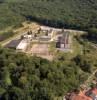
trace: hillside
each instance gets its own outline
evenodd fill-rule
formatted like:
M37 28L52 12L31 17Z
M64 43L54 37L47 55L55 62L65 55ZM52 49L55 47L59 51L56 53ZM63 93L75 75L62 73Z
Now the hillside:
M96 80L97 82L97 77L95 73L97 69L97 32L97 0L0 0L0 44L3 46L0 46L0 100L61 100L69 92L77 90L78 91L83 88L83 84L90 88L94 86L93 82ZM70 42L71 48L73 52L69 52L65 53L64 51L55 50L56 42L55 44L56 39L48 45L47 41L45 47L40 40L40 37L48 36L43 34L43 36L40 34L44 32L38 29L36 33L36 28L40 28L41 24L55 27L64 28L67 28L79 30L87 30L87 32L83 32L75 31L70 30L70 34L68 35L66 29L66 35L64 35L66 43L64 44L69 44L68 40L69 35L71 36ZM36 45L36 41L34 42L34 38L29 38L31 45L27 46L27 50L31 52L24 53L22 52L18 52L16 50L5 48L3 48L5 44L13 40L15 40L21 37L21 42L24 34L26 36L25 32L28 32L27 35L35 37L39 43L38 44L39 46ZM50 54L49 50L53 56L53 60L51 61L34 55L33 51L38 51L38 55L42 50L42 54ZM52 37L58 33L51 32L51 37ZM62 35L58 32L59 37ZM35 30L35 32L31 32L31 30ZM27 44L29 42L27 38ZM46 34L50 33L48 31ZM43 47L44 49L39 49ZM62 28L62 34L63 30ZM31 48L31 50L28 49ZM51 31L51 27L50 30Z
M21 23L22 21L27 20L32 20L40 22L40 23L56 27L74 28L77 29L86 29L90 27L96 27L97 25L97 0L21 0L23 1L17 0L0 0L0 29L4 28L10 25L17 25Z
M84 71L82 71L80 67L77 66L74 62L75 61L70 61L69 63L63 62L50 62L44 59L42 59L38 57L29 57L21 53L16 53L15 51L7 49L0 48L0 66L3 66L1 67L0 68L0 100L54 100L54 98L60 96L64 96L64 92L65 93L68 91L77 87L79 87L80 81L81 80L85 80L87 75Z
M62 98L68 91L72 91L76 89L79 90L81 84L85 83L88 78L97 68L97 57L95 54L97 53L97 49L93 48L90 43L89 43L86 41L82 42L79 38L79 36L78 35L78 40L74 41L79 43L76 43L76 45L75 53L78 52L78 53L73 55L70 53L66 54L62 52L57 52L57 53L54 60L53 61L49 61L45 59L40 58L40 57L25 55L24 53L20 53L14 50L0 47L0 100L62 100ZM77 47L81 46L79 45L82 45L82 50L81 48L82 53L81 54ZM91 85L91 83L89 80L89 84Z

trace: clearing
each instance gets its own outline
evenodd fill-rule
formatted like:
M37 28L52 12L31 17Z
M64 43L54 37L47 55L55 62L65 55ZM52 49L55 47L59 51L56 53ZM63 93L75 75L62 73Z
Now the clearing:
M52 60L53 59L53 55L50 54L49 48L49 44L39 43L35 44L33 44L32 47L29 52L30 53L33 55L36 55L43 58L48 58L46 59Z

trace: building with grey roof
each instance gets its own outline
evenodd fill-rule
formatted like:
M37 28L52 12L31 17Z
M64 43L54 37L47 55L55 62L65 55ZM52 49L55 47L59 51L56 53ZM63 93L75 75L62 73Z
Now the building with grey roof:
M67 33L62 34L64 35L58 37L56 44L56 48L60 49L58 50L66 51L70 51L71 49L71 35L70 34L66 32Z

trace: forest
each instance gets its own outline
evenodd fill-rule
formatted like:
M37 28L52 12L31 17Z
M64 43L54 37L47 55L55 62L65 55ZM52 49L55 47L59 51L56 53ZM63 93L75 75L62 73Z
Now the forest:
M81 37L75 37L78 41L83 47L82 54L77 55L71 59L67 59L67 57L65 54L61 57L59 57L51 61L46 60L39 57L26 55L23 53L16 52L15 50L7 49L0 47L0 100L54 100L58 97L62 97L69 91L77 89L79 90L80 85L84 82L87 78L97 67L97 58L95 54L97 53L94 49L87 46L88 42L87 41L97 42L97 0L0 0L0 30L6 29L8 27L15 27L20 26L22 22L29 20L30 21L35 21L41 24L42 24L54 27L65 28L75 29L82 30L87 30L88 34ZM8 32L4 32L4 36L0 37L0 42L1 40L14 35L12 31Z
M0 0L0 29L10 26L16 26L20 24L22 22L26 20L35 21L39 22L39 23L55 27L68 28L76 29L87 30L88 28L97 27L97 0Z
M79 89L80 84L82 84L87 78L90 72L91 73L92 73L93 63L94 60L90 62L90 59L84 56L79 55L74 58L73 59L68 61L61 58L55 61L56 60L50 61L34 56L29 56L22 53L17 53L16 51L9 49L5 49L1 47L0 48L0 100L53 100L57 97L63 97L67 92L75 89Z

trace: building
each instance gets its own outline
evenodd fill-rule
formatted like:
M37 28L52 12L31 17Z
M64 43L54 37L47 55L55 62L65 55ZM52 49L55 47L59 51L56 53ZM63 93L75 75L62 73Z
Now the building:
M40 26L41 30L48 30L48 31L52 30L56 32L61 32L63 30L61 29L56 28L45 26L41 26L41 28Z
M79 94L73 94L71 95L69 100L92 100L92 99L84 94L84 92L80 92Z
M97 100L97 88L96 87L89 90L85 91L80 91L78 94L73 92L74 93L69 93L71 94L67 96L66 99L67 100Z
M53 32L50 28L50 30L46 30L46 28L44 31L44 29L40 31L39 37L39 41L44 42L50 42L53 37Z
M24 39L28 39L31 40L32 39L32 35L29 35L27 34L23 36Z
M18 45L16 48L16 50L23 52L26 50L29 44L29 42L27 40L23 39Z
M71 35L68 33L64 33L63 35L58 37L56 44L56 48L58 48L58 49L63 51L67 51L71 50Z
M6 45L5 44L5 48L7 48L16 49L16 48L21 41L21 39L17 39L19 40L13 40Z

